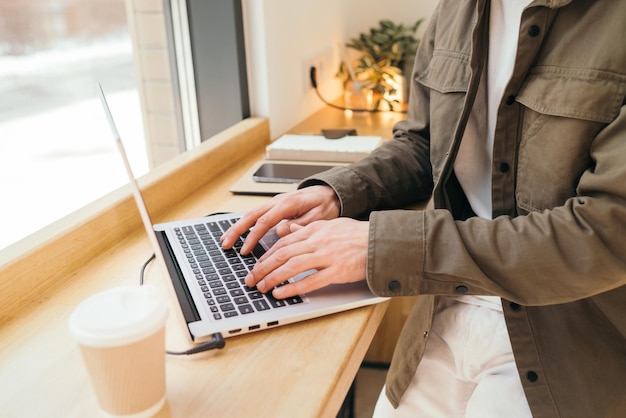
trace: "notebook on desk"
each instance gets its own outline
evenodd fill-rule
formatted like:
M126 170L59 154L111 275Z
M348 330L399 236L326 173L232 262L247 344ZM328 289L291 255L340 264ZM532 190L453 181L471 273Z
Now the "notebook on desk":
M241 255L238 250L244 242L240 239L232 250L223 250L218 239L226 229L239 218L240 214L222 214L153 225L140 190L131 169L122 143L101 87L100 98L127 172L135 200L145 228L159 263L170 278L191 339L197 342L208 340L216 333L221 333L224 338L306 320L313 318L380 302L386 299L372 295L365 282L342 285L333 285L317 291L283 300L274 299L269 293L263 294L255 289L246 287L243 279L253 267L260 256L275 243L278 238L274 232L267 233L250 255ZM293 277L290 281L300 280L314 271L309 271Z

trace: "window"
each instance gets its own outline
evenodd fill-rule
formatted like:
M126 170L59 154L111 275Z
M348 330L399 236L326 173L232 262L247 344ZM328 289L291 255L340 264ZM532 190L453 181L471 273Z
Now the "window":
M196 0L166 0L166 23L168 27L170 55L177 83L178 118L182 127L180 135L185 137L187 150L192 148L208 138L250 116L245 53L242 0L220 0L216 1Z
M139 99L134 79L133 52L127 24L125 0L32 0L26 1L0 0L0 195L2 199L0 214L0 249L51 223L128 182L96 93L97 81L102 83L136 175L144 174L148 168Z

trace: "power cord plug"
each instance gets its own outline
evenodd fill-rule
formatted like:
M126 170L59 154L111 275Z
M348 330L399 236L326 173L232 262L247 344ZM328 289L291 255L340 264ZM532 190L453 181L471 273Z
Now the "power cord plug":
M172 355L189 355L215 349L223 349L225 346L225 342L221 333L216 333L212 335L212 339L202 344L196 346L184 351L178 351L180 352L166 350L166 353Z
M311 85L322 102L331 107L337 109L346 111L347 110L354 112L364 112L377 113L381 112L404 113L408 113L403 110L397 110L389 109L391 110L372 109L356 108L352 108L336 105L327 101L321 94L318 89L317 76L317 70L315 66L311 66L309 70L309 74L310 80Z

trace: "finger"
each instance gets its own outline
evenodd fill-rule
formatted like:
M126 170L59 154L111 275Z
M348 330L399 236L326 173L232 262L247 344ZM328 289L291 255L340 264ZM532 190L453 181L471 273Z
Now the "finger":
M264 213L263 208L260 207L252 211L246 213L221 236L220 239L223 248L228 249L232 247L239 237L246 233L255 223L256 219Z
M241 251L244 254L248 254L262 237L274 226L282 220L281 216L278 213L271 205L267 204L259 207L244 214L241 219L228 229L221 238L222 246L227 249L232 247L238 238L249 231Z
M290 225L288 227L290 231L289 234L282 237L270 248L260 257L258 261L262 263L263 262L271 257L278 251L286 247L289 247L299 242L306 241L314 230L310 225L307 230L302 230L303 228L296 230L292 234ZM294 256L301 253L294 252L297 250L306 251L301 247L297 249L293 248L289 249L291 250ZM310 247L306 252L311 252L313 251Z
M293 296L306 294L325 287L330 284L330 275L327 268L315 272L297 281L288 283L288 284L277 287L273 289L272 294L276 299L282 299Z
M311 251L306 243L297 243L277 251L270 257L262 261L259 261L245 279L247 285L250 287L256 286L261 292L266 292L295 276L299 274L312 269L326 267L322 264L324 259Z

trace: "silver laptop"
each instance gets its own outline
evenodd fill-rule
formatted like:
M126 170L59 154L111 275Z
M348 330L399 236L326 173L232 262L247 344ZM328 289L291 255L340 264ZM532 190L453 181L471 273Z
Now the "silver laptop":
M211 339L213 334L220 333L225 338L284 325L376 303L386 300L371 293L364 281L351 284L332 285L320 290L282 300L274 299L269 292L264 294L253 288L248 288L244 283L244 278L262 254L274 244L278 238L274 232L266 234L250 255L243 256L238 250L243 242L240 238L233 250L222 250L219 238L228 227L242 215L229 213L153 225L151 221L138 185L132 171L101 86L99 86L100 98L128 174L138 208L156 256L161 265L165 265L173 286L192 341L200 342ZM314 271L308 271L290 279L296 282Z

